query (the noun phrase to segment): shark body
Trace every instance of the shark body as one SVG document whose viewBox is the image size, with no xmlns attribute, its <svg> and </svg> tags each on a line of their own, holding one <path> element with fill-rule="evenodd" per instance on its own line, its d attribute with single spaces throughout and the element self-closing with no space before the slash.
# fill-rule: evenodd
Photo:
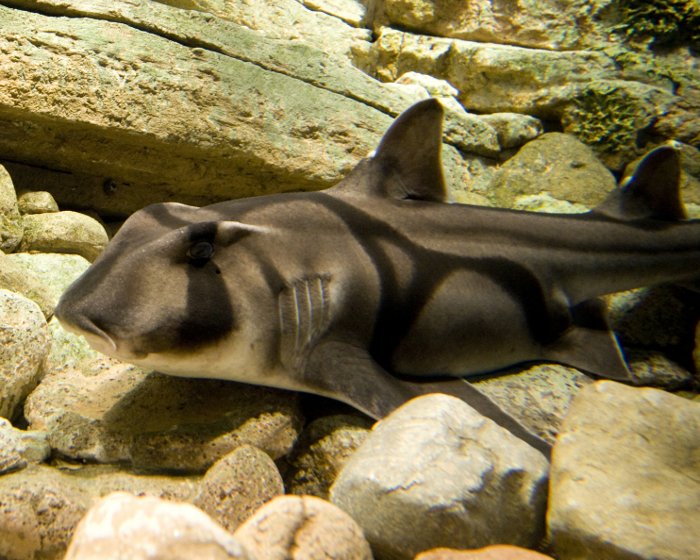
<svg viewBox="0 0 700 560">
<path fill-rule="evenodd" d="M 440 157 L 442 110 L 438 102 L 430 99 L 410 107 L 388 130 L 374 156 L 364 160 L 339 184 L 323 192 L 281 194 L 224 202 L 201 208 L 172 203 L 155 204 L 133 214 L 90 268 L 63 295 L 55 313 L 66 327 L 85 336 L 96 349 L 123 360 L 175 375 L 226 379 L 314 393 L 341 400 L 378 419 L 417 394 L 439 391 L 455 394 L 546 453 L 546 446 L 461 378 L 531 361 L 558 361 L 607 378 L 630 380 L 629 372 L 597 297 L 612 292 L 664 282 L 684 282 L 696 279 L 700 268 L 700 222 L 686 221 L 679 197 L 679 161 L 673 148 L 658 148 L 644 160 L 631 180 L 592 212 L 578 215 L 553 215 L 446 203 Z"/>
</svg>

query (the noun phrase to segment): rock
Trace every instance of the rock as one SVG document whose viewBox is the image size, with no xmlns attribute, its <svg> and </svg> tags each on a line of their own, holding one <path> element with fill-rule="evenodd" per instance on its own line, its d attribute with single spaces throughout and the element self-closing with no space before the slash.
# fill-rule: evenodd
<svg viewBox="0 0 700 560">
<path fill-rule="evenodd" d="M 507 545 L 494 545 L 473 550 L 458 550 L 442 548 L 424 552 L 418 555 L 414 560 L 552 560 L 550 556 L 546 556 L 535 551 Z"/>
<path fill-rule="evenodd" d="M 529 194 L 518 196 L 511 203 L 513 209 L 526 211 L 548 213 L 571 214 L 576 214 L 588 212 L 591 209 L 579 203 L 573 203 L 555 198 L 546 192 L 536 194 Z"/>
<path fill-rule="evenodd" d="M 90 263 L 82 256 L 75 254 L 51 253 L 16 253 L 6 256 L 2 262 L 7 264 L 9 269 L 20 278 L 24 276 L 28 280 L 19 286 L 25 296 L 38 302 L 48 320 L 53 315 L 53 311 L 63 291 L 81 274 L 86 270 Z M 0 279 L 5 275 L 0 272 Z"/>
<path fill-rule="evenodd" d="M 365 440 L 369 432 L 372 422 L 365 417 L 346 415 L 336 415 L 316 419 L 306 427 L 292 455 L 288 460 L 290 469 L 285 478 L 288 492 L 299 495 L 311 495 L 328 500 L 330 487 L 349 458 Z"/>
<path fill-rule="evenodd" d="M 79 369 L 67 369 L 50 372 L 27 400 L 24 413 L 32 428 L 48 432 L 49 442 L 54 450 L 67 457 L 107 463 L 128 461 L 138 469 L 200 472 L 237 447 L 247 443 L 260 448 L 275 459 L 290 451 L 297 437 L 300 421 L 296 394 L 229 382 L 175 377 L 142 371 L 134 366 L 103 358 L 92 362 L 83 362 Z"/>
<path fill-rule="evenodd" d="M 533 547 L 542 536 L 547 480 L 548 462 L 541 454 L 458 399 L 444 395 L 428 395 L 410 401 L 376 425 L 367 439 L 348 461 L 331 489 L 331 500 L 359 522 L 377 557 L 392 559 L 411 559 L 419 552 L 439 546 L 470 548 L 499 542 Z"/>
<path fill-rule="evenodd" d="M 0 251 L 5 252 L 13 252 L 19 244 L 23 235 L 23 224 L 19 212 L 15 190 L 12 179 L 6 169 L 0 164 Z"/>
<path fill-rule="evenodd" d="M 28 214 L 23 217 L 25 232 L 19 247 L 20 251 L 33 251 L 53 253 L 72 253 L 80 255 L 93 262 L 104 249 L 108 241 L 108 237 L 103 226 L 93 218 L 76 212 L 65 211 L 45 214 Z"/>
<path fill-rule="evenodd" d="M 675 286 L 654 286 L 613 294 L 605 298 L 608 304 L 610 323 L 622 344 L 627 346 L 667 350 L 682 347 L 692 348 L 692 335 L 700 313 L 700 299 L 694 294 Z"/>
<path fill-rule="evenodd" d="M 592 208 L 604 200 L 611 191 L 616 188 L 615 178 L 598 160 L 591 149 L 571 135 L 559 133 L 546 133 L 522 147 L 518 153 L 501 166 L 500 173 L 494 184 L 494 193 L 497 203 L 501 206 L 510 207 L 518 197 L 525 195 L 537 195 L 544 192 L 558 199 Z"/>
<path fill-rule="evenodd" d="M 366 13 L 366 8 L 363 2 L 356 0 L 301 0 L 301 3 L 306 7 L 312 10 L 322 12 L 340 19 L 353 26 L 358 27 L 362 26 Z"/>
<path fill-rule="evenodd" d="M 693 374 L 680 366 L 664 355 L 658 352 L 633 349 L 626 351 L 626 357 L 636 385 L 651 385 L 664 388 L 671 391 L 687 385 L 693 380 Z"/>
<path fill-rule="evenodd" d="M 407 85 L 416 85 L 426 90 L 432 97 L 447 98 L 456 98 L 460 92 L 445 80 L 441 80 L 429 75 L 416 72 L 406 72 L 399 77 L 395 82 L 396 84 Z"/>
<path fill-rule="evenodd" d="M 571 559 L 605 558 L 610 560 L 636 558 L 691 559 L 697 556 L 700 521 L 700 480 L 697 475 L 700 470 L 700 404 L 654 389 L 633 388 L 610 381 L 600 381 L 586 388 L 576 397 L 553 452 L 548 528 L 555 554 L 560 558 Z"/>
<path fill-rule="evenodd" d="M 372 46 L 366 60 L 361 60 L 362 66 L 384 81 L 392 81 L 408 71 L 418 72 L 446 80 L 459 90 L 459 99 L 468 110 L 480 113 L 515 112 L 550 118 L 561 115 L 563 101 L 575 96 L 579 90 L 593 80 L 618 77 L 614 60 L 600 52 L 588 51 L 561 52 L 505 45 L 489 44 L 415 34 L 384 27 L 378 30 L 378 39 Z"/>
<path fill-rule="evenodd" d="M 87 362 L 86 367 L 90 368 L 89 362 L 95 362 L 102 359 L 102 355 L 90 347 L 86 339 L 79 335 L 66 331 L 56 317 L 52 317 L 48 324 L 51 340 L 51 348 L 46 360 L 46 372 L 53 374 L 72 369 L 81 369 L 83 362 Z"/>
<path fill-rule="evenodd" d="M 346 60 L 330 58 L 324 50 L 305 42 L 282 42 L 206 13 L 182 10 L 143 0 L 117 5 L 110 1 L 42 0 L 25 4 L 29 11 L 0 7 L 0 64 L 12 78 L 0 91 L 0 107 L 12 107 L 11 116 L 0 110 L 0 118 L 10 131 L 0 139 L 0 155 L 32 165 L 12 165 L 12 173 L 25 178 L 19 187 L 48 183 L 59 204 L 94 208 L 113 216 L 127 214 L 152 202 L 174 200 L 199 205 L 237 197 L 283 191 L 320 189 L 334 184 L 375 147 L 394 117 L 418 99 L 378 83 Z M 271 21 L 270 3 L 265 3 L 266 12 L 254 12 L 255 4 L 226 4 L 227 16 L 236 20 L 235 10 L 249 11 L 248 20 Z M 287 0 L 279 11 L 311 13 L 292 0 Z M 32 37 L 45 33 L 41 46 L 30 47 L 21 37 Z M 294 34 L 299 26 L 276 23 L 276 31 Z M 61 18 L 37 14 L 36 10 L 73 16 Z M 70 168 L 70 176 L 49 171 Z M 38 121 L 33 115 L 39 105 L 43 116 Z"/>
<path fill-rule="evenodd" d="M 284 487 L 280 473 L 269 455 L 258 449 L 249 445 L 242 445 L 220 459 L 210 467 L 200 484 L 200 490 L 193 503 L 229 531 L 233 531 L 251 515 L 258 508 L 276 496 L 284 493 Z"/>
<path fill-rule="evenodd" d="M 566 415 L 576 394 L 593 380 L 575 368 L 553 364 L 536 364 L 516 373 L 489 377 L 473 381 L 474 385 L 489 397 L 504 410 L 510 414 L 527 428 L 547 441 L 554 443 L 562 422 Z"/>
<path fill-rule="evenodd" d="M 31 465 L 25 470 L 0 476 L 0 558 L 9 560 L 62 559 L 73 531 L 90 506 L 102 496 L 115 491 L 125 491 L 177 500 L 189 500 L 196 488 L 196 480 L 186 477 L 144 476 L 122 472 L 113 467 L 73 465 L 69 468 L 59 469 L 42 465 Z"/>
<path fill-rule="evenodd" d="M 234 537 L 200 510 L 189 504 L 171 502 L 150 496 L 136 497 L 124 492 L 116 492 L 105 497 L 92 507 L 78 525 L 64 560 L 104 560 L 128 558 L 132 560 L 182 560 L 195 558 L 203 560 L 252 560 Z"/>
<path fill-rule="evenodd" d="M 245 2 L 229 2 L 219 8 L 220 2 L 211 2 L 212 8 L 210 12 L 225 19 L 259 32 L 267 37 L 287 41 L 299 41 L 314 45 L 331 55 L 347 57 L 353 48 L 362 49 L 371 38 L 368 30 L 359 28 L 355 23 L 347 22 L 337 14 L 342 14 L 350 20 L 361 21 L 363 8 L 360 3 L 349 0 L 270 0 L 264 4 Z"/>
<path fill-rule="evenodd" d="M 495 129 L 497 133 L 497 138 L 501 149 L 517 148 L 541 135 L 543 131 L 543 126 L 541 121 L 535 117 L 514 113 L 494 113 L 481 116 L 481 119 Z"/>
<path fill-rule="evenodd" d="M 31 462 L 41 462 L 48 458 L 50 451 L 49 445 L 46 441 L 46 435 L 40 432 L 27 432 L 16 429 L 5 418 L 0 418 L 0 475 L 7 472 L 24 468 Z"/>
<path fill-rule="evenodd" d="M 252 557 L 259 560 L 371 560 L 372 554 L 359 526 L 345 513 L 331 504 L 315 497 L 305 496 L 282 496 L 276 498 L 261 508 L 235 532 L 234 536 L 250 551 Z"/>
<path fill-rule="evenodd" d="M 34 192 L 27 192 L 18 197 L 18 207 L 21 214 L 38 214 L 58 212 L 59 208 L 54 198 L 49 192 L 43 191 L 36 191 Z"/>
<path fill-rule="evenodd" d="M 427 35 L 458 38 L 489 43 L 500 43 L 552 50 L 571 50 L 589 46 L 599 46 L 609 42 L 607 30 L 601 21 L 605 8 L 610 2 L 597 2 L 593 5 L 585 0 L 575 0 L 564 3 L 549 0 L 537 2 L 530 0 L 519 0 L 502 6 L 490 0 L 475 0 L 468 2 L 435 2 L 428 0 L 378 0 L 375 4 L 375 27 L 379 22 L 403 29 L 411 29 Z"/>
<path fill-rule="evenodd" d="M 17 294 L 4 290 L 0 291 L 0 416 L 11 419 L 20 411 L 23 401 L 39 382 L 43 374 L 43 364 L 49 350 L 50 342 L 45 318 L 37 304 Z"/>
<path fill-rule="evenodd" d="M 55 307 L 55 303 L 51 297 L 47 294 L 47 286 L 36 275 L 14 260 L 16 254 L 6 255 L 0 252 L 0 289 L 5 290 L 19 294 L 35 302 L 40 308 L 46 319 L 50 318 Z"/>
<path fill-rule="evenodd" d="M 584 85 L 564 104 L 565 108 L 561 112 L 561 121 L 564 132 L 572 134 L 593 148 L 609 168 L 620 171 L 628 160 L 640 155 L 638 137 L 640 131 L 649 129 L 674 101 L 667 91 L 651 85 L 614 79 L 592 79 L 590 83 Z"/>
</svg>

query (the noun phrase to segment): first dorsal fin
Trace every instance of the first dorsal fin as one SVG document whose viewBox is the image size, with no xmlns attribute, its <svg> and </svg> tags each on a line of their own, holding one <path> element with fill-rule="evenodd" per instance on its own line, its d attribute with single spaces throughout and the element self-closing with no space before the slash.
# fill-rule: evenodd
<svg viewBox="0 0 700 560">
<path fill-rule="evenodd" d="M 653 150 L 642 159 L 631 176 L 626 179 L 601 205 L 596 208 L 595 212 L 613 218 L 622 220 L 653 219 L 671 221 L 684 219 L 686 215 L 680 196 L 680 162 L 678 153 L 672 146 L 663 146 Z"/>
<path fill-rule="evenodd" d="M 405 199 L 440 201 L 446 200 L 446 191 L 441 162 L 442 125 L 443 109 L 436 99 L 428 99 L 415 104 L 401 114 L 384 135 L 373 157 L 359 163 L 353 172 L 335 188 L 340 192 Z"/>
</svg>

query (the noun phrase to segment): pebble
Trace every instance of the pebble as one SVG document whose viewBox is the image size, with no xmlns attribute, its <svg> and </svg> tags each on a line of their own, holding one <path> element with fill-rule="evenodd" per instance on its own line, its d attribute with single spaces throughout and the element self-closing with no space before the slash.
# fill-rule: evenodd
<svg viewBox="0 0 700 560">
<path fill-rule="evenodd" d="M 309 496 L 281 496 L 274 499 L 260 509 L 233 534 L 237 540 L 245 546 L 256 560 L 371 560 L 372 556 L 369 545 L 365 539 L 361 529 L 353 519 L 334 505 L 318 498 Z"/>
</svg>

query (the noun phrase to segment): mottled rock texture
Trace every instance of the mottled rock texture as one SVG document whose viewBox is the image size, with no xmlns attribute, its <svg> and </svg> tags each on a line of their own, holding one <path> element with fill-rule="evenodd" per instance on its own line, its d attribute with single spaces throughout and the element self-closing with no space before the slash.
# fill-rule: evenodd
<svg viewBox="0 0 700 560">
<path fill-rule="evenodd" d="M 281 476 L 269 455 L 257 448 L 249 445 L 242 445 L 220 459 L 210 467 L 200 483 L 200 489 L 194 503 L 229 531 L 233 531 L 250 516 L 256 509 L 276 496 L 285 493 Z"/>
<path fill-rule="evenodd" d="M 276 498 L 261 508 L 244 524 L 234 534 L 237 540 L 245 546 L 256 560 L 371 560 L 372 556 L 369 545 L 365 539 L 362 530 L 352 518 L 332 504 L 312 496 L 284 496 Z"/>
<path fill-rule="evenodd" d="M 331 490 L 331 500 L 352 516 L 362 527 L 377 556 L 388 559 L 411 559 L 421 551 L 440 546 L 463 548 L 477 547 L 500 542 L 534 547 L 542 536 L 548 469 L 548 462 L 541 454 L 458 399 L 444 395 L 428 395 L 408 402 L 376 425 L 364 443 L 345 465 Z"/>
<path fill-rule="evenodd" d="M 192 495 L 196 486 L 195 481 L 185 477 L 145 476 L 121 472 L 112 467 L 94 466 L 80 467 L 75 465 L 62 469 L 41 465 L 37 465 L 0 477 L 0 557 L 9 560 L 58 559 L 63 557 L 74 529 L 90 507 L 101 497 L 114 491 L 123 491 L 172 499 L 186 500 Z"/>
<path fill-rule="evenodd" d="M 128 462 L 141 469 L 163 469 L 189 472 L 205 470 L 221 457 L 244 443 L 255 445 L 276 458 L 288 453 L 297 437 L 300 421 L 297 403 L 293 394 L 251 386 L 219 381 L 177 378 L 143 371 L 138 368 L 104 358 L 91 362 L 85 362 L 77 368 L 51 372 L 30 396 L 25 407 L 25 414 L 32 428 L 46 431 L 52 448 L 66 457 L 102 462 Z"/>
<path fill-rule="evenodd" d="M 196 558 L 203 560 L 253 560 L 232 536 L 200 510 L 188 504 L 170 502 L 151 496 L 138 497 L 121 492 L 107 496 L 91 508 L 78 526 L 65 556 L 65 560 L 116 560 L 126 558 L 134 560 L 183 560 Z"/>
<path fill-rule="evenodd" d="M 689 560 L 697 556 L 700 525 L 700 480 L 698 476 L 700 469 L 700 407 L 698 403 L 651 388 L 633 388 L 614 382 L 602 381 L 589 386 L 579 393 L 564 424 L 553 454 L 548 517 L 549 534 L 557 557 L 574 560 L 591 558 Z"/>
<path fill-rule="evenodd" d="M 0 289 L 0 417 L 12 418 L 19 412 L 24 400 L 40 381 L 44 373 L 43 366 L 50 347 L 50 340 L 45 318 L 37 304 L 15 293 Z"/>
</svg>

